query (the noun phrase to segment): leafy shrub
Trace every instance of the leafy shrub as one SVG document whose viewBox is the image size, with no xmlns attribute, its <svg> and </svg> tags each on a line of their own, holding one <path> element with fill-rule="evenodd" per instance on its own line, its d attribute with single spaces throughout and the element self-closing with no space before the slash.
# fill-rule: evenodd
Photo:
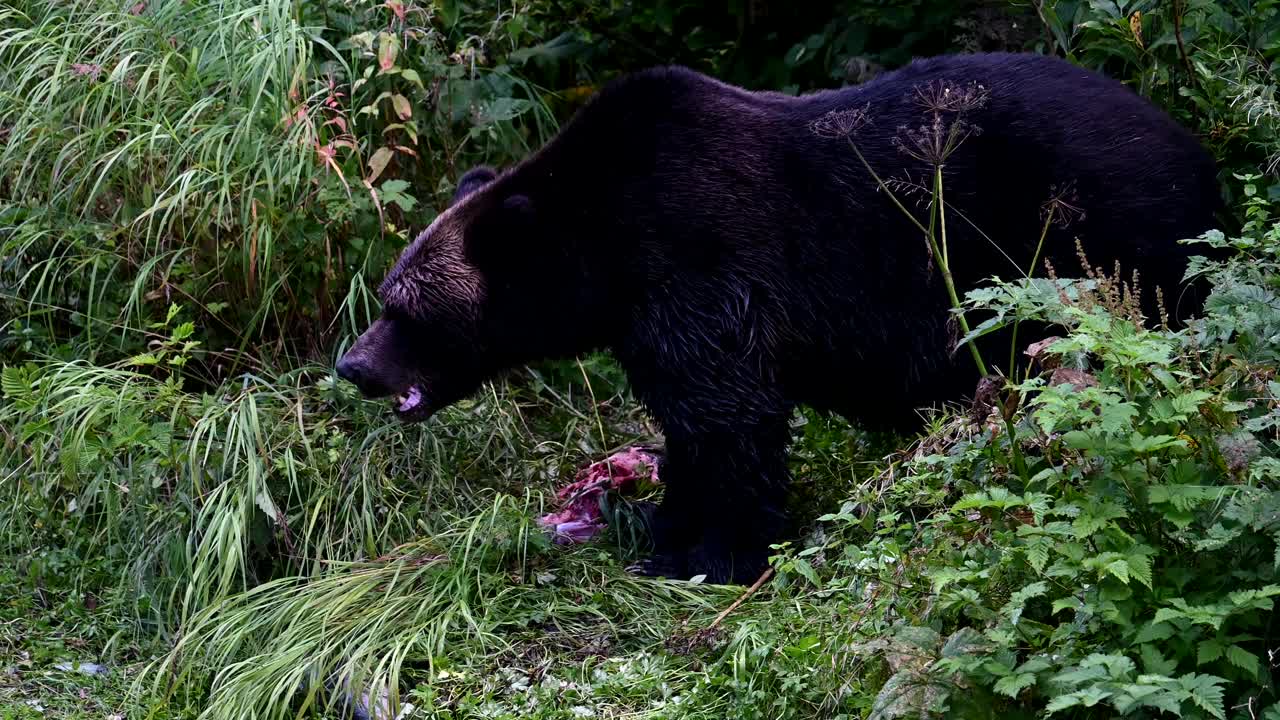
<svg viewBox="0 0 1280 720">
<path fill-rule="evenodd" d="M 1247 222 L 1239 238 L 1209 232 L 1198 242 L 1239 251 L 1226 261 L 1200 261 L 1192 271 L 1212 277 L 1214 288 L 1204 315 L 1185 330 L 1148 329 L 1133 319 L 1121 293 L 1107 278 L 1002 282 L 969 294 L 969 305 L 1015 319 L 1060 323 L 1064 335 L 1034 347 L 1039 374 L 1007 383 L 1007 393 L 923 441 L 901 466 L 884 502 L 895 508 L 932 508 L 907 527 L 892 529 L 900 510 L 878 520 L 902 545 L 905 570 L 929 586 L 929 610 L 913 620 L 935 628 L 928 632 L 950 632 L 953 644 L 966 631 L 964 652 L 943 653 L 901 671 L 882 690 L 882 701 L 913 686 L 929 690 L 893 700 L 936 711 L 968 701 L 965 688 L 981 688 L 1014 710 L 1056 713 L 1094 707 L 1129 717 L 1165 711 L 1183 717 L 1259 717 L 1280 712 L 1270 675 L 1276 644 L 1270 621 L 1280 586 L 1280 385 L 1275 378 L 1275 352 L 1280 308 L 1280 226 L 1250 178 L 1246 178 Z M 857 538 L 869 519 L 850 506 L 827 520 Z M 848 552 L 831 567 L 835 579 L 853 576 L 862 554 Z"/>
</svg>

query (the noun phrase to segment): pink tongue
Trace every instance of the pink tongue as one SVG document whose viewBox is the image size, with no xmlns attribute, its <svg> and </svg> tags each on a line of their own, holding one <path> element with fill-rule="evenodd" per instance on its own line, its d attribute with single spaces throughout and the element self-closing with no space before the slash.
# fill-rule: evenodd
<svg viewBox="0 0 1280 720">
<path fill-rule="evenodd" d="M 414 384 L 406 394 L 400 403 L 398 409 L 400 413 L 409 412 L 421 404 L 422 398 L 421 392 L 418 387 Z"/>
</svg>

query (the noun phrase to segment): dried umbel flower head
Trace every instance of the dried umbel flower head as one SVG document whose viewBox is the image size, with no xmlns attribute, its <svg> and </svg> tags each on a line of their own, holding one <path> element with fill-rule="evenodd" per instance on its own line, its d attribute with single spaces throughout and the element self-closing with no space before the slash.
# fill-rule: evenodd
<svg viewBox="0 0 1280 720">
<path fill-rule="evenodd" d="M 1050 198 L 1041 206 L 1042 218 L 1046 221 L 1064 228 L 1069 227 L 1073 222 L 1085 220 L 1086 214 L 1084 209 L 1078 205 L 1078 194 L 1072 181 L 1061 185 L 1057 184 L 1050 184 Z"/>
<path fill-rule="evenodd" d="M 869 103 L 863 107 L 845 110 L 833 111 L 827 113 L 810 124 L 811 131 L 820 137 L 836 139 L 850 137 L 870 122 Z"/>
<path fill-rule="evenodd" d="M 975 82 L 964 85 L 959 85 L 947 80 L 940 80 L 916 86 L 915 90 L 917 101 L 928 113 L 956 113 L 961 114 L 980 109 L 985 106 L 990 94 L 982 84 Z"/>
<path fill-rule="evenodd" d="M 942 166 L 953 152 L 966 140 L 981 133 L 981 129 L 958 116 L 947 120 L 940 114 L 935 114 L 931 122 L 913 129 L 906 126 L 899 126 L 897 135 L 893 139 L 893 145 L 905 154 L 934 166 Z"/>
<path fill-rule="evenodd" d="M 929 121 L 915 128 L 901 126 L 893 142 L 899 150 L 912 157 L 936 167 L 944 165 L 948 157 L 968 138 L 980 134 L 981 128 L 968 120 L 965 115 L 986 106 L 988 91 L 980 84 L 958 85 L 949 81 L 935 81 L 915 87 L 916 101 L 925 111 Z"/>
</svg>

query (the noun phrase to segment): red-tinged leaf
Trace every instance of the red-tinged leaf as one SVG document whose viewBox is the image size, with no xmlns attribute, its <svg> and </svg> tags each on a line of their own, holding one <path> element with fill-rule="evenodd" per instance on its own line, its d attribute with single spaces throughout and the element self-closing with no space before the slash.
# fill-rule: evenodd
<svg viewBox="0 0 1280 720">
<path fill-rule="evenodd" d="M 406 18 L 406 10 L 402 1 L 400 0 L 388 0 L 385 4 L 396 16 L 402 23 Z"/>
<path fill-rule="evenodd" d="M 100 65 L 85 63 L 72 63 L 71 68 L 72 74 L 78 76 L 87 76 L 96 81 L 102 69 Z"/>
<path fill-rule="evenodd" d="M 412 111 L 411 106 L 408 100 L 405 96 L 398 94 L 392 95 L 393 108 L 401 120 L 409 120 L 412 116 Z"/>
<path fill-rule="evenodd" d="M 393 156 L 393 149 L 385 146 L 378 149 L 369 161 L 369 174 L 366 179 L 366 184 L 372 184 L 383 172 Z"/>
<path fill-rule="evenodd" d="M 341 131 L 346 132 L 347 130 L 347 126 L 345 118 L 339 116 L 330 119 L 323 124 L 326 125 L 336 125 Z"/>
<path fill-rule="evenodd" d="M 409 147 L 401 145 L 398 145 L 394 147 L 397 151 L 411 155 L 418 158 L 418 153 L 413 149 Z"/>
<path fill-rule="evenodd" d="M 316 146 L 316 152 L 321 163 L 326 164 L 333 160 L 335 153 L 335 148 L 331 143 L 329 144 Z"/>
<path fill-rule="evenodd" d="M 146 10 L 147 6 L 147 2 L 143 1 L 144 2 L 139 2 L 130 7 L 129 13 L 136 16 L 142 14 Z"/>
<path fill-rule="evenodd" d="M 380 227 L 385 225 L 385 218 L 383 208 L 378 193 L 373 187 L 370 181 L 362 181 L 368 191 L 378 212 L 380 221 L 379 223 Z"/>
<path fill-rule="evenodd" d="M 399 42 L 398 37 L 390 33 L 379 33 L 379 49 L 378 54 L 379 62 L 379 66 L 384 72 L 394 67 L 399 48 Z"/>
</svg>

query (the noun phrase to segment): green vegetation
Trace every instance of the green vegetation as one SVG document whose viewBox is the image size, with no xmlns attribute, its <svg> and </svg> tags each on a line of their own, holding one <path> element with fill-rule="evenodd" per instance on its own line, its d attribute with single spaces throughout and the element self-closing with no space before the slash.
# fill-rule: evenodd
<svg viewBox="0 0 1280 720">
<path fill-rule="evenodd" d="M 1112 717 L 1280 718 L 1273 603 L 1280 592 L 1280 217 L 1280 2 L 1269 0 L 959 2 L 850 0 L 798 8 L 767 2 L 529 0 L 525 2 L 75 2 L 12 0 L 0 15 L 0 717 L 224 718 L 338 716 L 344 683 L 413 707 L 418 718 Z M 1202 319 L 1178 333 L 1134 315 L 1127 275 L 1076 267 L 956 291 L 974 333 L 1015 322 L 1050 321 L 1059 336 L 974 408 L 935 409 L 918 438 L 881 438 L 805 409 L 795 417 L 795 506 L 814 523 L 777 550 L 774 579 L 725 615 L 744 589 L 636 579 L 622 569 L 641 549 L 626 531 L 583 546 L 551 546 L 535 520 L 578 466 L 656 435 L 606 356 L 529 367 L 423 426 L 402 427 L 332 376 L 332 361 L 377 309 L 369 288 L 474 162 L 510 163 L 540 144 L 605 79 L 657 62 L 678 61 L 745 85 L 794 92 L 851 81 L 919 54 L 980 48 L 1054 52 L 1127 81 L 1197 132 L 1220 160 L 1233 218 L 1198 242 L 1231 252 L 1196 267 L 1215 287 Z M 109 673 L 91 677 L 62 661 L 102 662 Z"/>
</svg>

